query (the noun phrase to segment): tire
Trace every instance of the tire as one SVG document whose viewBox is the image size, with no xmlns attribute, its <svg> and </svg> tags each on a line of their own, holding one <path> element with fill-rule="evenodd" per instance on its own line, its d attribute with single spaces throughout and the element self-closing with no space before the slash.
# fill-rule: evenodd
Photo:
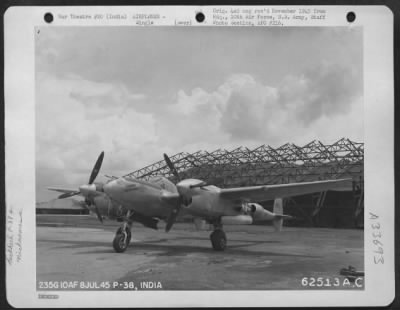
<svg viewBox="0 0 400 310">
<path fill-rule="evenodd" d="M 217 251 L 223 251 L 225 250 L 227 245 L 227 241 L 225 233 L 221 230 L 216 230 L 210 235 L 210 239 L 212 244 L 213 249 Z"/>
<path fill-rule="evenodd" d="M 129 245 L 131 238 L 131 233 L 128 229 L 127 233 L 127 237 L 124 243 L 125 236 L 126 235 L 122 233 L 122 229 L 120 228 L 119 228 L 113 241 L 113 247 L 116 252 L 119 253 L 125 252 Z"/>
<path fill-rule="evenodd" d="M 131 232 L 128 228 L 127 231 L 127 238 L 128 246 L 131 240 Z M 122 234 L 122 227 L 119 227 L 116 233 L 116 235 L 121 234 Z"/>
</svg>

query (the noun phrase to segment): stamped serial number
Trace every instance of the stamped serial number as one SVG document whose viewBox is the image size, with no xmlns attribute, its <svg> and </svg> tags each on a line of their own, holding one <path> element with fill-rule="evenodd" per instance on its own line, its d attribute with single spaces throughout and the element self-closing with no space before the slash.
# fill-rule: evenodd
<svg viewBox="0 0 400 310">
<path fill-rule="evenodd" d="M 332 278 L 328 277 L 303 277 L 301 280 L 301 285 L 304 287 L 331 287 L 354 288 L 362 288 L 364 285 L 364 281 L 363 277 L 358 277 L 351 281 L 347 278 L 343 278 L 335 277 Z"/>
</svg>

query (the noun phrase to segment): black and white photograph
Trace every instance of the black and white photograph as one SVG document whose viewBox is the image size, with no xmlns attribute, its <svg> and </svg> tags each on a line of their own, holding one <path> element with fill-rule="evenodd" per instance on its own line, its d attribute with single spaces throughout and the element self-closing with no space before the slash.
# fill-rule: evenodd
<svg viewBox="0 0 400 310">
<path fill-rule="evenodd" d="M 58 299 L 64 293 L 82 292 L 104 294 L 119 292 L 131 296 L 142 291 L 239 292 L 328 292 L 363 294 L 370 278 L 365 264 L 383 265 L 386 258 L 381 214 L 364 207 L 372 183 L 364 154 L 369 147 L 367 114 L 371 114 L 367 93 L 368 52 L 366 48 L 366 28 L 345 15 L 340 23 L 331 23 L 329 9 L 265 8 L 256 7 L 240 8 L 218 7 L 194 11 L 190 24 L 180 15 L 169 24 L 154 25 L 153 20 L 168 20 L 168 9 L 143 14 L 136 10 L 119 13 L 54 13 L 32 28 L 33 88 L 32 129 L 33 169 L 32 205 L 34 286 L 39 299 Z M 18 241 L 10 240 L 8 262 L 16 264 L 24 252 Z M 10 224 L 22 231 L 22 212 L 11 207 Z M 373 239 L 373 250 L 367 250 L 366 233 Z M 285 19 L 293 19 L 298 24 L 286 25 Z M 134 20 L 134 25 L 123 24 L 126 19 Z M 97 18 L 103 23 L 93 25 Z"/>
<path fill-rule="evenodd" d="M 143 28 L 121 27 L 38 27 L 36 34 L 36 125 L 37 271 L 38 289 L 49 289 L 47 282 L 81 280 L 94 288 L 109 280 L 120 283 L 113 289 L 123 289 L 125 282 L 138 288 L 194 290 L 342 288 L 347 278 L 349 287 L 363 287 L 363 146 L 363 72 L 362 29 L 342 27 L 238 28 L 211 27 L 191 28 L 165 27 Z"/>
</svg>

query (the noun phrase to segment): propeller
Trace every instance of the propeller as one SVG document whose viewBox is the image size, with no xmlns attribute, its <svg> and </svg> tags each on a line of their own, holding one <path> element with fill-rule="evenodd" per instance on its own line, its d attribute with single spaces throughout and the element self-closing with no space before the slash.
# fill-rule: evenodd
<svg viewBox="0 0 400 310">
<path fill-rule="evenodd" d="M 90 185 L 93 184 L 94 181 L 98 175 L 99 172 L 104 158 L 104 151 L 102 151 L 99 156 L 93 168 L 89 179 L 89 183 Z M 97 217 L 101 223 L 103 223 L 103 219 L 96 204 L 93 204 L 95 209 L 95 214 L 96 212 Z"/>
<path fill-rule="evenodd" d="M 94 203 L 93 202 L 90 198 L 85 198 L 85 202 L 88 207 L 89 211 L 91 211 L 90 206 L 94 205 L 94 210 L 96 214 L 97 217 L 101 223 L 103 223 L 103 219 L 96 204 Z"/>
<path fill-rule="evenodd" d="M 94 205 L 94 209 L 97 217 L 102 224 L 103 224 L 103 219 L 98 208 L 96 204 L 92 204 Z"/>
<path fill-rule="evenodd" d="M 89 183 L 87 184 L 92 184 L 96 178 L 100 170 L 104 157 L 104 151 L 102 151 L 97 160 L 93 168 L 89 179 Z"/>
<path fill-rule="evenodd" d="M 178 215 L 180 211 L 182 203 L 183 203 L 183 199 L 182 195 L 180 195 L 176 205 L 172 210 L 167 220 L 167 223 L 165 229 L 166 232 L 169 232 L 175 222 Z M 178 183 L 181 179 L 174 165 L 168 156 L 164 152 L 163 156 L 166 163 L 169 168 L 178 181 Z"/>
<path fill-rule="evenodd" d="M 73 191 L 75 192 L 70 192 L 62 194 L 57 197 L 58 199 L 62 199 L 74 196 L 80 194 L 80 191 Z"/>
<path fill-rule="evenodd" d="M 201 188 L 207 184 L 203 181 L 190 179 L 186 180 L 182 180 L 177 171 L 174 165 L 168 156 L 164 152 L 164 158 L 167 165 L 171 171 L 171 173 L 175 176 L 178 181 L 177 188 L 179 193 L 179 197 L 176 205 L 171 211 L 167 219 L 167 224 L 165 229 L 167 233 L 172 227 L 175 222 L 183 204 L 188 205 L 191 203 L 192 199 L 188 190 L 195 188 Z"/>
<path fill-rule="evenodd" d="M 99 221 L 103 223 L 102 217 L 97 206 L 91 199 L 89 195 L 96 191 L 102 191 L 102 184 L 93 184 L 101 168 L 104 157 L 104 151 L 100 153 L 100 154 L 92 170 L 90 175 L 88 184 L 79 187 L 79 191 L 67 190 L 52 188 L 48 189 L 53 190 L 64 192 L 57 199 L 62 199 L 70 197 L 81 194 L 85 197 L 85 203 L 89 206 L 94 205 L 94 209 Z"/>
<path fill-rule="evenodd" d="M 177 178 L 178 182 L 181 180 L 179 175 L 175 167 L 170 159 L 167 155 L 167 154 L 164 153 L 164 158 L 167 164 L 167 165 L 171 171 L 173 175 Z"/>
<path fill-rule="evenodd" d="M 167 223 L 165 229 L 166 232 L 169 232 L 175 222 L 178 215 L 180 211 L 183 200 L 181 196 L 180 195 L 177 204 L 174 209 L 173 208 L 167 220 Z"/>
</svg>

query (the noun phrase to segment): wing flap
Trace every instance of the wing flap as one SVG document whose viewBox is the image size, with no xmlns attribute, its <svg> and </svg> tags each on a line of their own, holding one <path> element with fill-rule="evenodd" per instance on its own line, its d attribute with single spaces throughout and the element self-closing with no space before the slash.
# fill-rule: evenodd
<svg viewBox="0 0 400 310">
<path fill-rule="evenodd" d="M 343 188 L 346 184 L 350 184 L 351 179 L 340 179 L 336 180 L 330 180 L 310 182 L 295 183 L 272 185 L 266 185 L 246 187 L 236 188 L 221 189 L 220 194 L 221 198 L 232 200 L 248 200 L 255 201 L 272 200 L 277 198 L 281 198 L 301 195 L 330 190 L 337 188 Z"/>
</svg>

